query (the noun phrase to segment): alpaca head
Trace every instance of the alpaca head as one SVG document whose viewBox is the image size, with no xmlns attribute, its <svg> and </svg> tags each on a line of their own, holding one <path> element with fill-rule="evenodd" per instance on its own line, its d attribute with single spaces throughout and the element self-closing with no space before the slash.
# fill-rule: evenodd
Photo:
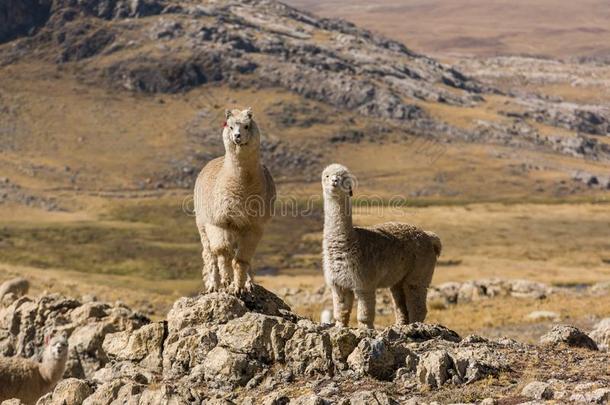
<svg viewBox="0 0 610 405">
<path fill-rule="evenodd" d="M 48 336 L 45 339 L 45 344 L 46 348 L 45 353 L 45 359 L 48 358 L 54 360 L 65 360 L 67 356 L 68 350 L 68 343 L 67 338 L 63 335 L 59 335 L 50 339 Z"/>
<path fill-rule="evenodd" d="M 260 138 L 258 128 L 252 116 L 252 110 L 250 107 L 244 110 L 226 110 L 225 115 L 226 119 L 223 131 L 223 141 L 227 152 L 234 152 L 238 154 L 246 154 L 255 153 L 259 150 Z"/>
<path fill-rule="evenodd" d="M 322 185 L 323 191 L 326 196 L 341 197 L 347 196 L 351 197 L 353 194 L 353 189 L 355 181 L 353 176 L 345 166 L 338 164 L 331 164 L 325 168 L 322 174 Z"/>
</svg>

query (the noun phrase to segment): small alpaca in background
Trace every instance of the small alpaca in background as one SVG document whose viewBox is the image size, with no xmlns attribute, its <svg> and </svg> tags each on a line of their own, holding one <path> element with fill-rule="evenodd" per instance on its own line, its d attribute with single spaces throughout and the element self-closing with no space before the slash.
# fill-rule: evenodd
<svg viewBox="0 0 610 405">
<path fill-rule="evenodd" d="M 45 349 L 40 363 L 20 357 L 0 357 L 0 402 L 8 399 L 17 398 L 25 404 L 35 404 L 39 398 L 52 390 L 60 380 L 64 374 L 68 357 L 68 342 L 65 336 L 61 335 L 45 341 Z"/>
</svg>

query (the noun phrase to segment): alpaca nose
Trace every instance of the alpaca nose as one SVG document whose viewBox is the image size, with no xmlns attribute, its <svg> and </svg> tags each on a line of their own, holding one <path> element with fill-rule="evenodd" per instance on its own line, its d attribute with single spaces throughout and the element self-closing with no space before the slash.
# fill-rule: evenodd
<svg viewBox="0 0 610 405">
<path fill-rule="evenodd" d="M 235 142 L 239 144 L 241 141 L 241 136 L 239 132 L 238 132 L 234 134 L 234 138 Z"/>
</svg>

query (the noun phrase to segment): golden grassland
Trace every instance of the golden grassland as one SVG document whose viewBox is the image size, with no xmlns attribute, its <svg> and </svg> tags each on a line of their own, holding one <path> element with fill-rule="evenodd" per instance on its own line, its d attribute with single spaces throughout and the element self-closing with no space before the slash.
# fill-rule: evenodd
<svg viewBox="0 0 610 405">
<path fill-rule="evenodd" d="M 93 294 L 104 300 L 119 300 L 139 308 L 150 308 L 154 317 L 163 317 L 173 301 L 181 296 L 197 294 L 200 289 L 201 258 L 198 238 L 193 219 L 181 210 L 182 195 L 171 197 L 122 201 L 108 201 L 95 213 L 57 213 L 49 215 L 31 209 L 29 215 L 10 220 L 3 207 L 0 220 L 0 279 L 20 275 L 31 279 L 35 294 L 45 290 L 73 295 Z M 523 278 L 560 286 L 583 285 L 610 280 L 610 211 L 608 203 L 520 204 L 487 203 L 459 205 L 434 205 L 423 207 L 358 206 L 355 210 L 355 224 L 364 225 L 391 220 L 408 222 L 439 233 L 444 243 L 443 262 L 455 264 L 438 266 L 433 284 L 496 277 L 508 279 Z M 570 295 L 552 295 L 544 300 L 500 298 L 453 306 L 446 309 L 432 307 L 427 320 L 444 324 L 462 333 L 523 334 L 528 325 L 524 318 L 530 311 L 543 309 L 557 311 L 566 322 L 588 325 L 592 320 L 610 315 L 610 296 Z M 317 207 L 309 218 L 277 217 L 272 221 L 257 254 L 255 267 L 274 267 L 279 274 L 260 276 L 257 280 L 272 291 L 281 292 L 285 286 L 313 290 L 323 285 L 320 262 L 321 218 Z M 317 319 L 322 308 L 321 304 L 294 308 L 302 315 Z M 378 326 L 392 324 L 392 316 L 380 316 Z"/>
</svg>

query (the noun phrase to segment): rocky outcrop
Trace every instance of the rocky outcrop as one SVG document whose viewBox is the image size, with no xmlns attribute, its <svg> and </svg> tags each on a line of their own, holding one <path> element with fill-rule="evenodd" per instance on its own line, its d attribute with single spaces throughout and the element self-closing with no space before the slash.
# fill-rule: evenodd
<svg viewBox="0 0 610 405">
<path fill-rule="evenodd" d="M 71 345 L 82 358 L 85 354 L 100 361 L 94 364 L 91 360 L 72 369 L 86 369 L 82 380 L 67 379 L 40 403 L 60 403 L 68 398 L 85 398 L 84 403 L 103 403 L 138 398 L 178 398 L 182 401 L 207 398 L 209 389 L 230 390 L 240 387 L 253 387 L 273 381 L 290 381 L 296 378 L 329 378 L 344 373 L 386 381 L 392 381 L 398 375 L 415 374 L 425 344 L 440 345 L 451 352 L 451 370 L 463 379 L 453 378 L 452 383 L 459 384 L 491 375 L 507 365 L 487 367 L 468 372 L 470 364 L 486 364 L 485 356 L 473 346 L 468 355 L 465 351 L 469 344 L 461 344 L 457 334 L 441 326 L 420 324 L 389 328 L 381 332 L 367 331 L 354 331 L 344 328 L 326 327 L 298 317 L 278 297 L 257 286 L 254 292 L 240 298 L 222 293 L 213 293 L 176 301 L 165 322 L 135 324 L 129 317 L 121 318 L 124 327 L 118 332 L 117 318 L 108 319 L 115 308 L 99 303 L 82 304 L 57 297 L 52 304 L 59 313 L 47 317 L 47 323 L 61 315 L 72 322 L 62 329 L 71 330 Z M 9 316 L 17 317 L 23 304 L 9 310 Z M 18 325 L 15 330 L 27 329 L 28 325 Z"/>
<path fill-rule="evenodd" d="M 414 104 L 405 102 L 406 98 L 462 105 L 480 102 L 481 86 L 454 69 L 412 52 L 402 44 L 379 36 L 344 21 L 321 19 L 280 3 L 260 0 L 245 2 L 206 2 L 199 4 L 183 1 L 136 0 L 97 0 L 82 2 L 63 0 L 49 0 L 44 17 L 36 19 L 38 26 L 45 24 L 38 36 L 27 41 L 27 45 L 38 49 L 50 59 L 59 63 L 83 61 L 79 67 L 88 75 L 110 86 L 133 91 L 151 93 L 176 93 L 207 83 L 221 81 L 232 86 L 266 86 L 281 87 L 309 98 L 369 116 L 403 120 L 417 120 L 425 117 L 423 110 Z M 154 16 L 134 23 L 124 19 L 145 16 Z M 89 66 L 85 60 L 96 56 L 95 66 Z M 13 50 L 7 50 L 11 57 L 20 57 Z M 12 9 L 6 12 L 14 20 Z"/>
<path fill-rule="evenodd" d="M 351 403 L 401 403 L 410 398 L 461 388 L 486 387 L 492 380 L 502 384 L 515 378 L 494 379 L 503 374 L 516 375 L 514 369 L 532 357 L 570 355 L 571 351 L 552 346 L 547 349 L 521 344 L 505 339 L 493 341 L 474 335 L 463 339 L 456 333 L 442 326 L 418 323 L 375 330 L 361 330 L 320 325 L 293 313 L 285 303 L 269 291 L 258 286 L 251 292 L 239 297 L 222 293 L 213 293 L 178 299 L 164 321 L 151 322 L 122 306 L 93 302 L 84 303 L 56 295 L 43 296 L 37 299 L 22 297 L 1 312 L 0 347 L 5 355 L 35 354 L 40 346 L 37 337 L 46 331 L 61 330 L 71 335 L 71 365 L 65 379 L 55 389 L 40 400 L 39 404 L 182 403 L 212 403 L 226 401 L 237 403 L 337 403 L 346 396 L 353 398 Z M 531 385 L 521 394 L 535 399 L 549 397 L 549 392 L 560 391 L 554 398 L 565 398 L 569 382 L 561 382 L 549 387 Z M 596 389 L 605 390 L 604 382 L 595 382 Z M 551 354 L 542 355 L 542 350 L 553 350 Z M 524 387 L 515 385 L 517 395 Z M 592 369 L 590 362 L 582 366 Z"/>
<path fill-rule="evenodd" d="M 8 41 L 22 35 L 26 35 L 32 33 L 37 28 L 43 25 L 49 17 L 52 0 L 8 0 L 0 3 L 0 43 Z"/>
</svg>

